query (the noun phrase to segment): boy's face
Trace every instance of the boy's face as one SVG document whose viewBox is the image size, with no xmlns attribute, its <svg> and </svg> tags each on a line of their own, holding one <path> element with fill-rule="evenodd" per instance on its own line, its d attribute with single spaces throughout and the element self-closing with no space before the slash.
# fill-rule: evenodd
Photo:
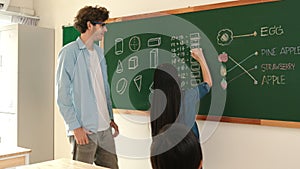
<svg viewBox="0 0 300 169">
<path fill-rule="evenodd" d="M 107 32 L 108 31 L 106 26 L 105 26 L 104 22 L 97 22 L 96 24 L 92 25 L 92 27 L 91 34 L 94 41 L 101 41 L 103 39 L 105 32 Z"/>
</svg>

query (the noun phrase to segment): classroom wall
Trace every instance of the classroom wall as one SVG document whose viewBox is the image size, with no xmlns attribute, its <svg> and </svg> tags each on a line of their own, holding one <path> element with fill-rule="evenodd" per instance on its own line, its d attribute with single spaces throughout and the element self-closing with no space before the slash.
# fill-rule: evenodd
<svg viewBox="0 0 300 169">
<path fill-rule="evenodd" d="M 203 145 L 205 169 L 280 169 L 284 168 L 289 169 L 300 169 L 300 163 L 299 157 L 300 147 L 300 129 L 262 126 L 240 124 L 208 122 L 198 121 L 201 131 L 208 124 L 214 124 L 218 127 L 210 133 Z M 145 1 L 135 0 L 124 1 L 118 0 L 111 1 L 95 0 L 86 1 L 78 0 L 72 0 L 72 2 L 65 0 L 58 1 L 56 0 L 33 0 L 34 9 L 40 18 L 39 26 L 53 28 L 55 28 L 55 35 L 56 43 L 55 54 L 62 48 L 62 26 L 72 24 L 74 17 L 79 9 L 86 5 L 102 5 L 107 7 L 111 12 L 111 18 L 159 11 L 165 10 L 225 1 L 226 0 L 188 0 L 184 1 L 180 0 L 171 0 L 157 1 L 143 0 Z M 130 123 L 130 119 L 139 117 L 134 115 L 116 114 L 115 116 L 122 135 L 127 137 L 140 138 L 149 137 L 149 128 L 147 124 Z M 65 129 L 63 121 L 56 107 L 55 108 L 55 158 L 70 157 L 68 141 L 65 136 Z M 119 157 L 120 169 L 139 169 L 141 168 L 146 169 L 151 168 L 148 159 L 136 159 L 125 157 Z M 117 146 L 122 145 L 117 140 Z"/>
<path fill-rule="evenodd" d="M 9 6 L 20 7 L 22 8 L 33 9 L 33 0 L 10 0 L 10 2 Z"/>
<path fill-rule="evenodd" d="M 33 0 L 10 0 L 9 7 L 8 5 L 7 11 L 15 12 L 20 14 L 29 15 L 34 15 L 35 13 L 34 9 L 33 8 Z"/>
</svg>

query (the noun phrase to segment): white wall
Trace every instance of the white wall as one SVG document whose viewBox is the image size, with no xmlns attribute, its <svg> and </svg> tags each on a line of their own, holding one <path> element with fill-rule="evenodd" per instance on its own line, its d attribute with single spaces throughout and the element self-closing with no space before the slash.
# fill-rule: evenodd
<svg viewBox="0 0 300 169">
<path fill-rule="evenodd" d="M 21 7 L 24 8 L 33 9 L 33 0 L 10 0 L 10 2 L 9 6 Z"/>
<path fill-rule="evenodd" d="M 35 13 L 33 9 L 33 0 L 10 0 L 9 7 L 8 5 L 7 11 L 15 12 L 20 14 L 29 15 L 34 15 Z"/>
<path fill-rule="evenodd" d="M 252 125 L 245 125 L 225 123 L 220 123 L 217 129 L 207 142 L 203 143 L 204 149 L 204 154 L 206 169 L 272 169 L 296 169 L 300 168 L 299 154 L 300 148 L 300 130 L 298 129 L 283 128 L 277 127 L 271 127 Z"/>
<path fill-rule="evenodd" d="M 300 163 L 299 157 L 300 151 L 300 129 L 248 125 L 225 123 L 220 123 L 215 131 L 203 145 L 204 151 L 205 169 L 280 169 L 284 168 L 289 169 L 300 169 Z M 179 8 L 204 4 L 220 2 L 226 0 L 188 0 L 184 1 L 180 0 L 174 0 L 154 1 L 146 0 L 142 1 L 138 0 L 123 1 L 119 0 L 110 1 L 92 0 L 88 1 L 76 0 L 68 1 L 70 0 L 32 0 L 36 13 L 41 19 L 38 25 L 45 27 L 55 28 L 56 47 L 55 51 L 56 55 L 62 46 L 62 25 L 73 24 L 73 19 L 79 9 L 86 5 L 99 5 L 107 7 L 111 12 L 111 18 L 158 11 Z M 69 145 L 65 136 L 65 130 L 62 118 L 56 108 L 55 117 L 55 158 L 70 157 L 69 149 Z M 128 124 L 127 116 L 116 115 L 116 121 L 119 125 L 121 134 L 131 137 L 142 138 L 149 135 L 149 130 L 147 125 L 133 124 Z M 134 159 L 123 157 L 119 157 L 120 169 L 138 169 L 142 168 L 144 169 L 151 168 L 148 159 Z M 198 123 L 202 129 L 204 121 Z M 121 145 L 117 141 L 117 146 Z"/>
</svg>

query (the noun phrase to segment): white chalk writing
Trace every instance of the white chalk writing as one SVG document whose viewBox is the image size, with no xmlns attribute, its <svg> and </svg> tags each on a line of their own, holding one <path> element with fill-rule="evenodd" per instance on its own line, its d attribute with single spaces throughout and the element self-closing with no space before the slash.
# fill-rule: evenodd
<svg viewBox="0 0 300 169">
<path fill-rule="evenodd" d="M 269 63 L 265 64 L 261 64 L 261 68 L 262 72 L 269 71 L 274 71 L 278 70 L 283 71 L 291 71 L 295 70 L 296 64 L 297 63 Z"/>
</svg>

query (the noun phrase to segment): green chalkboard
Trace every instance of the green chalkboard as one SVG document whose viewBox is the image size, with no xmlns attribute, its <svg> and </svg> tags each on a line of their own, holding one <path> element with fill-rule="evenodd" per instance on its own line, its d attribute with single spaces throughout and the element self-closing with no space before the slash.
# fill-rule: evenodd
<svg viewBox="0 0 300 169">
<path fill-rule="evenodd" d="M 63 28 L 63 46 L 75 40 L 76 40 L 76 38 L 81 34 L 72 26 L 65 26 L 61 27 Z"/>
<path fill-rule="evenodd" d="M 178 69 L 179 75 L 183 80 L 182 85 L 184 90 L 194 86 L 202 81 L 200 69 L 189 56 L 190 48 L 201 47 L 209 65 L 213 79 L 213 86 L 210 94 L 201 100 L 199 114 L 206 115 L 289 121 L 300 122 L 300 114 L 297 108 L 297 103 L 300 92 L 297 88 L 300 84 L 299 72 L 297 66 L 300 61 L 300 41 L 299 36 L 300 26 L 297 22 L 297 17 L 300 13 L 297 8 L 300 4 L 297 0 L 279 1 L 223 8 L 172 15 L 166 15 L 155 17 L 118 22 L 107 24 L 108 31 L 105 36 L 104 46 L 108 65 L 108 71 L 113 103 L 116 108 L 127 109 L 148 110 L 150 106 L 151 88 L 154 68 L 161 63 L 171 63 Z"/>
</svg>

